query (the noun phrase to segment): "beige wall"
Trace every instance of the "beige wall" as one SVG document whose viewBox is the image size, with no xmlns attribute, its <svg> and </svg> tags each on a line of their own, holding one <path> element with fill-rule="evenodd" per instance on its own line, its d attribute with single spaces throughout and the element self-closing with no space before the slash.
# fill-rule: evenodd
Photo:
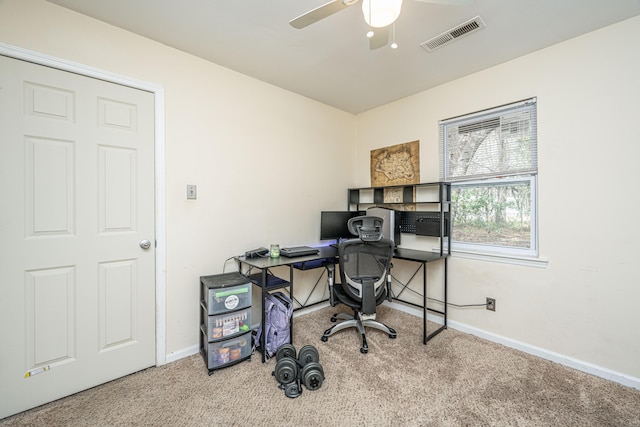
<svg viewBox="0 0 640 427">
<path fill-rule="evenodd" d="M 0 42 L 160 85 L 165 88 L 166 119 L 166 352 L 169 358 L 176 352 L 191 351 L 198 346 L 199 302 L 198 276 L 222 272 L 224 261 L 249 249 L 276 243 L 286 246 L 318 243 L 320 213 L 321 209 L 346 209 L 346 184 L 354 180 L 352 148 L 355 134 L 354 116 L 256 80 L 40 0 L 0 0 Z M 198 200 L 186 200 L 186 184 L 198 185 Z M 229 262 L 226 271 L 234 271 L 234 262 Z"/>
<path fill-rule="evenodd" d="M 632 19 L 359 115 L 357 148 L 358 185 L 369 185 L 368 153 L 372 149 L 419 139 L 421 143 L 421 163 L 422 181 L 437 181 L 439 172 L 439 120 L 531 97 L 538 98 L 540 255 L 548 260 L 547 268 L 528 267 L 453 257 L 450 261 L 449 301 L 460 304 L 484 302 L 486 296 L 497 298 L 496 313 L 480 309 L 450 309 L 450 318 L 454 321 L 638 378 L 640 374 L 640 318 L 637 314 L 640 297 L 640 228 L 637 220 L 640 205 L 636 187 L 640 144 L 636 128 L 640 117 L 640 52 L 636 43 L 640 38 L 640 16 Z M 433 244 L 416 239 L 410 243 L 415 247 L 429 249 Z"/>
<path fill-rule="evenodd" d="M 369 150 L 420 139 L 422 181 L 438 180 L 438 120 L 534 96 L 538 97 L 540 249 L 549 263 L 545 269 L 453 257 L 450 261 L 450 301 L 457 303 L 482 302 L 487 295 L 498 299 L 495 314 L 482 309 L 449 309 L 454 321 L 634 377 L 639 377 L 640 317 L 634 314 L 640 295 L 638 268 L 640 232 L 634 220 L 640 204 L 632 189 L 640 146 L 634 126 L 638 119 L 640 59 L 635 41 L 640 40 L 640 17 L 618 24 L 354 117 L 175 50 L 39 0 L 0 0 L 0 41 L 163 86 L 166 92 L 166 139 L 167 355 L 197 347 L 197 277 L 222 272 L 224 260 L 249 248 L 276 242 L 285 245 L 316 243 L 320 209 L 345 209 L 347 186 L 369 186 Z M 278 175 L 306 171 L 311 177 L 286 183 Z M 185 200 L 185 185 L 198 184 L 198 201 Z M 409 245 L 430 250 L 431 243 L 411 238 Z M 408 268 L 398 263 L 399 276 Z"/>
</svg>

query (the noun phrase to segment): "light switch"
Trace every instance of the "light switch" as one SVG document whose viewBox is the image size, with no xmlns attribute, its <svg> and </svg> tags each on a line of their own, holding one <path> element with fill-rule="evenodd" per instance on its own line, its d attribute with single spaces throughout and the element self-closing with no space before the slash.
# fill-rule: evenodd
<svg viewBox="0 0 640 427">
<path fill-rule="evenodd" d="M 187 185 L 187 199 L 197 199 L 197 186 L 195 185 Z"/>
</svg>

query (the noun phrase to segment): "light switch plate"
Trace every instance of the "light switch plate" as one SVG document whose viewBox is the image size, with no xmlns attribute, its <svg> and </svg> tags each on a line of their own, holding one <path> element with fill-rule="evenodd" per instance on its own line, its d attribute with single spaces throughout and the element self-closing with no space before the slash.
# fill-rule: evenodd
<svg viewBox="0 0 640 427">
<path fill-rule="evenodd" d="M 197 199 L 197 186 L 195 185 L 187 185 L 187 199 Z"/>
</svg>

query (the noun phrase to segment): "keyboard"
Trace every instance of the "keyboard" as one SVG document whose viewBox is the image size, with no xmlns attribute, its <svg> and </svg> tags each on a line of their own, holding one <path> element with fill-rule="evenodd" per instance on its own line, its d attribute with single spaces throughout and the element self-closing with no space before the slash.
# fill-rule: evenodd
<svg viewBox="0 0 640 427">
<path fill-rule="evenodd" d="M 307 246 L 299 246 L 295 247 L 281 248 L 280 255 L 286 257 L 296 257 L 310 255 L 314 255 L 319 253 L 319 249 Z"/>
</svg>

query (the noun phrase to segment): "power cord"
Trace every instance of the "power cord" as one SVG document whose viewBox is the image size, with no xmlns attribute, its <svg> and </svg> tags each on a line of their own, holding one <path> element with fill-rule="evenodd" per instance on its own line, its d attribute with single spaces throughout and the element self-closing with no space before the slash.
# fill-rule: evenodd
<svg viewBox="0 0 640 427">
<path fill-rule="evenodd" d="M 236 257 L 237 256 L 234 256 L 230 257 L 224 261 L 223 265 L 223 269 L 222 273 L 225 273 L 226 265 L 229 261 L 235 259 Z"/>
<path fill-rule="evenodd" d="M 485 307 L 489 304 L 488 303 L 476 304 L 463 304 L 447 303 L 447 305 L 451 305 L 452 306 L 461 308 L 468 307 Z M 434 301 L 443 304 L 443 301 L 438 300 L 438 299 L 427 297 L 428 300 Z"/>
<path fill-rule="evenodd" d="M 458 304 L 447 302 L 447 305 L 459 308 L 472 307 L 486 307 L 489 303 L 490 302 L 475 304 Z M 415 290 L 408 287 L 406 287 L 402 290 L 407 290 L 421 297 L 423 296 L 421 293 Z M 428 300 L 442 304 L 444 304 L 444 302 L 438 299 L 430 297 L 427 297 L 427 301 Z"/>
</svg>

